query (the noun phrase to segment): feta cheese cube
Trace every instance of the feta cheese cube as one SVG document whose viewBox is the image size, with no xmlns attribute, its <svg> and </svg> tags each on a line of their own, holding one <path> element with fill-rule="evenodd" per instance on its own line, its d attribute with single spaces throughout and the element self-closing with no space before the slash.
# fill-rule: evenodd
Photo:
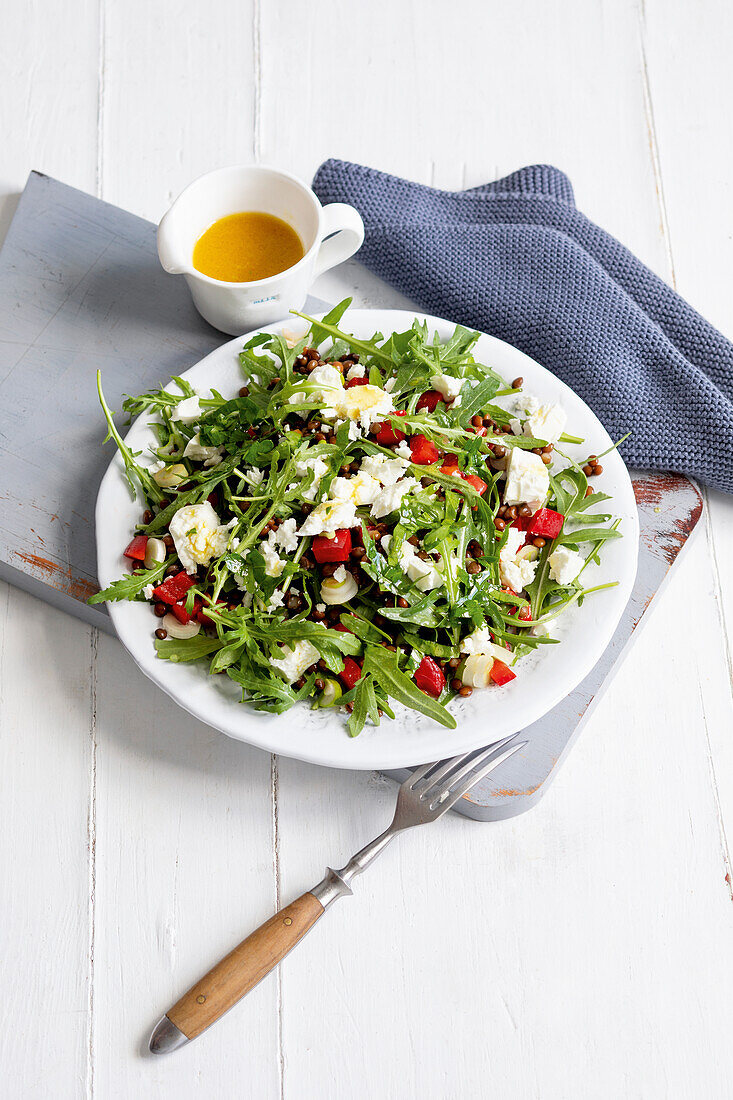
<svg viewBox="0 0 733 1100">
<path fill-rule="evenodd" d="M 219 557 L 226 549 L 230 533 L 229 527 L 220 525 L 218 516 L 209 501 L 201 504 L 185 506 L 177 511 L 169 524 L 169 533 L 173 539 L 178 556 L 184 569 L 190 574 L 195 572 L 198 565 L 208 565 L 214 557 Z"/>
<path fill-rule="evenodd" d="M 527 503 L 537 508 L 541 506 L 545 499 L 549 490 L 549 471 L 538 454 L 512 446 L 507 463 L 504 503 L 508 505 Z"/>
<path fill-rule="evenodd" d="M 210 467 L 217 465 L 222 461 L 222 457 L 224 450 L 223 446 L 216 447 L 201 444 L 198 433 L 196 433 L 187 443 L 183 453 L 184 457 L 190 458 L 195 461 L 203 461 L 205 466 Z"/>
<path fill-rule="evenodd" d="M 354 527 L 357 523 L 354 501 L 332 500 L 327 500 L 316 506 L 303 523 L 297 533 L 302 536 L 325 535 L 332 538 L 337 530 Z"/>
<path fill-rule="evenodd" d="M 404 476 L 410 460 L 401 456 L 391 459 L 380 453 L 371 456 L 367 456 L 362 460 L 360 471 L 368 474 L 379 481 L 384 486 L 393 485 Z"/>
<path fill-rule="evenodd" d="M 431 379 L 431 387 L 442 395 L 446 401 L 451 401 L 458 397 L 466 379 L 455 377 L 441 373 L 433 375 Z"/>
<path fill-rule="evenodd" d="M 288 553 L 292 553 L 297 549 L 298 541 L 296 530 L 297 522 L 294 518 L 289 518 L 281 523 L 276 531 L 270 531 L 268 538 L 269 543 L 273 548 L 277 547 Z"/>
<path fill-rule="evenodd" d="M 553 444 L 557 442 L 564 429 L 567 419 L 567 414 L 559 404 L 544 404 L 530 414 L 524 425 L 524 434 Z"/>
<path fill-rule="evenodd" d="M 185 399 L 177 404 L 171 413 L 171 419 L 183 423 L 190 423 L 196 421 L 202 414 L 199 398 L 196 395 Z"/>
<path fill-rule="evenodd" d="M 551 579 L 560 585 L 569 585 L 577 576 L 584 563 L 584 559 L 579 553 L 564 546 L 558 546 L 548 558 Z"/>
<path fill-rule="evenodd" d="M 271 663 L 284 677 L 288 683 L 292 683 L 299 679 L 307 669 L 319 659 L 319 651 L 308 641 L 303 639 L 296 642 L 294 646 L 283 647 L 284 656 L 280 658 L 272 658 Z"/>
<path fill-rule="evenodd" d="M 346 377 L 348 382 L 357 378 L 361 378 L 365 377 L 365 366 L 361 364 L 354 364 L 348 371 Z"/>
<path fill-rule="evenodd" d="M 265 563 L 265 572 L 267 576 L 273 577 L 277 577 L 281 576 L 286 563 L 278 554 L 272 544 L 268 541 L 263 541 L 260 545 L 259 549 L 263 556 Z"/>
<path fill-rule="evenodd" d="M 364 431 L 368 431 L 373 423 L 393 410 L 394 406 L 390 394 L 380 387 L 368 384 L 343 390 L 337 394 L 329 393 L 329 400 L 333 407 L 336 415 L 344 420 L 358 421 Z"/>
<path fill-rule="evenodd" d="M 379 519 L 399 509 L 403 498 L 411 491 L 418 488 L 420 483 L 416 479 L 409 477 L 405 477 L 396 484 L 388 485 L 384 487 L 374 501 L 371 507 L 371 515 L 375 518 Z"/>
<path fill-rule="evenodd" d="M 460 652 L 470 655 L 490 653 L 490 648 L 493 643 L 490 634 L 488 626 L 484 626 L 476 629 L 471 633 L 465 636 L 460 643 Z"/>
</svg>

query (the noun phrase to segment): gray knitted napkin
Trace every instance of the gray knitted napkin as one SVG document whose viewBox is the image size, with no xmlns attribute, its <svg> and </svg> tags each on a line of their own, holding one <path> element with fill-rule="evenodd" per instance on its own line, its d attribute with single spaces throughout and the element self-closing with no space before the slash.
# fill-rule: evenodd
<svg viewBox="0 0 733 1100">
<path fill-rule="evenodd" d="M 420 308 L 493 334 L 521 349 L 567 383 L 592 407 L 614 439 L 631 432 L 621 451 L 629 465 L 685 473 L 724 491 L 733 492 L 733 346 L 685 301 L 614 238 L 594 224 L 575 207 L 571 182 L 558 169 L 541 165 L 526 167 L 496 182 L 466 192 L 443 192 L 352 163 L 329 160 L 318 169 L 313 186 L 322 202 L 348 201 L 362 213 L 367 235 L 358 260 L 416 302 Z"/>
</svg>

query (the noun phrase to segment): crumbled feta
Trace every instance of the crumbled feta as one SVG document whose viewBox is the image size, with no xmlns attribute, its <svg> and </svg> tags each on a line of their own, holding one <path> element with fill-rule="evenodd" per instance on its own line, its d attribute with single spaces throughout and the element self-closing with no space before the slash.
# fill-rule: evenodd
<svg viewBox="0 0 733 1100">
<path fill-rule="evenodd" d="M 524 426 L 524 434 L 553 444 L 557 442 L 564 429 L 567 419 L 567 415 L 564 409 L 558 404 L 541 405 L 530 414 Z"/>
<path fill-rule="evenodd" d="M 332 397 L 331 391 L 343 392 L 344 384 L 343 377 L 340 371 L 336 368 L 328 364 L 324 364 L 315 368 L 308 376 L 308 382 L 318 384 L 321 388 L 322 399 L 330 402 Z"/>
<path fill-rule="evenodd" d="M 280 589 L 275 589 L 267 603 L 268 610 L 275 610 L 283 605 L 284 599 L 284 592 Z"/>
<path fill-rule="evenodd" d="M 327 473 L 329 468 L 326 462 L 318 456 L 297 460 L 294 468 L 299 477 L 304 478 L 312 471 L 313 475 L 313 481 L 310 487 L 302 492 L 303 497 L 307 500 L 314 501 L 319 488 L 322 477 Z"/>
<path fill-rule="evenodd" d="M 409 462 L 412 461 L 411 451 L 406 439 L 402 439 L 395 449 L 395 454 Z"/>
<path fill-rule="evenodd" d="M 222 456 L 224 453 L 224 446 L 215 447 L 201 444 L 198 433 L 196 433 L 188 442 L 182 455 L 195 461 L 203 461 L 206 467 L 212 467 L 219 464 L 222 460 Z"/>
<path fill-rule="evenodd" d="M 300 678 L 306 670 L 319 659 L 319 651 L 307 640 L 303 639 L 296 642 L 294 646 L 283 647 L 284 657 L 271 659 L 272 666 L 282 673 L 288 683 L 292 683 Z"/>
<path fill-rule="evenodd" d="M 518 436 L 523 434 L 523 430 L 521 420 L 514 418 L 510 420 L 509 425 L 511 431 L 514 435 Z"/>
<path fill-rule="evenodd" d="M 375 518 L 380 519 L 394 511 L 398 510 L 404 496 L 414 489 L 419 488 L 419 483 L 415 478 L 406 477 L 397 483 L 385 486 L 371 505 L 371 515 Z"/>
<path fill-rule="evenodd" d="M 343 565 L 339 565 L 333 574 L 333 578 L 335 582 L 339 583 L 343 583 L 346 579 L 348 575 L 346 570 Z"/>
<path fill-rule="evenodd" d="M 279 577 L 283 572 L 286 562 L 280 557 L 272 544 L 268 540 L 261 543 L 259 548 L 263 556 L 265 563 L 265 572 L 267 576 L 274 577 Z"/>
<path fill-rule="evenodd" d="M 199 398 L 196 395 L 185 399 L 177 404 L 171 413 L 171 419 L 175 421 L 179 421 L 183 423 L 190 423 L 196 421 L 202 414 Z"/>
<path fill-rule="evenodd" d="M 149 600 L 153 599 L 154 585 L 148 583 L 143 590 L 143 594 L 145 599 Z"/>
<path fill-rule="evenodd" d="M 459 396 L 464 383 L 466 379 L 458 378 L 444 374 L 434 374 L 431 379 L 431 387 L 442 395 L 446 401 L 451 401 Z"/>
<path fill-rule="evenodd" d="M 326 609 L 326 604 L 324 603 L 317 603 L 316 606 L 316 610 L 320 612 L 321 613 L 325 613 Z"/>
<path fill-rule="evenodd" d="M 295 405 L 311 401 L 317 403 L 326 402 L 330 405 L 343 389 L 344 383 L 342 375 L 336 368 L 324 364 L 316 368 L 297 385 L 305 387 L 314 383 L 319 387 L 312 391 L 299 388 L 288 398 L 288 403 Z M 298 413 L 303 417 L 308 417 L 308 411 Z"/>
<path fill-rule="evenodd" d="M 385 392 L 390 393 L 393 391 L 396 380 L 395 378 L 389 378 L 384 385 Z"/>
<path fill-rule="evenodd" d="M 221 555 L 226 548 L 230 532 L 228 526 L 221 526 L 217 515 L 210 502 L 186 506 L 178 510 L 172 518 L 169 527 L 169 532 L 174 541 L 177 554 L 185 570 L 189 573 L 194 573 L 198 565 L 208 565 L 213 558 Z"/>
<path fill-rule="evenodd" d="M 549 490 L 549 471 L 538 454 L 512 446 L 507 462 L 506 473 L 506 483 L 503 502 L 508 505 L 527 503 L 534 506 L 534 510 L 541 506 L 545 499 Z"/>
<path fill-rule="evenodd" d="M 270 531 L 268 538 L 271 547 L 281 549 L 286 553 L 292 553 L 297 549 L 298 541 L 296 532 L 297 522 L 294 518 L 289 518 L 282 522 L 276 531 Z"/>
<path fill-rule="evenodd" d="M 403 572 L 421 591 L 426 592 L 440 586 L 444 580 L 443 574 L 438 564 L 431 560 L 424 560 L 419 557 L 415 548 L 405 540 L 399 548 L 398 563 Z M 381 545 L 388 553 L 393 536 L 388 534 L 381 537 Z"/>
<path fill-rule="evenodd" d="M 264 481 L 264 470 L 254 467 L 249 467 L 244 471 L 249 484 L 255 487 L 259 486 Z"/>
<path fill-rule="evenodd" d="M 548 558 L 551 579 L 562 585 L 569 585 L 577 576 L 584 563 L 584 559 L 579 553 L 564 546 L 558 546 Z"/>
<path fill-rule="evenodd" d="M 364 431 L 369 431 L 373 423 L 393 410 L 392 398 L 388 392 L 377 386 L 369 384 L 362 386 L 354 387 L 338 391 L 329 391 L 328 400 L 333 407 L 333 415 L 347 421 L 358 421 Z"/>
<path fill-rule="evenodd" d="M 369 505 L 373 503 L 381 491 L 381 487 L 379 481 L 361 469 L 353 478 L 337 477 L 332 484 L 331 492 L 334 499 L 351 500 L 356 505 Z"/>
<path fill-rule="evenodd" d="M 507 539 L 500 552 L 500 572 L 502 583 L 517 593 L 521 592 L 534 578 L 538 562 L 516 557 L 524 542 L 525 536 L 523 532 L 511 526 L 507 534 Z"/>
<path fill-rule="evenodd" d="M 357 523 L 354 501 L 332 500 L 326 500 L 315 507 L 303 523 L 297 533 L 302 536 L 325 535 L 332 538 L 337 530 L 354 527 Z"/>
<path fill-rule="evenodd" d="M 361 364 L 354 364 L 348 371 L 346 376 L 347 382 L 357 378 L 361 378 L 365 377 L 365 366 Z"/>
<path fill-rule="evenodd" d="M 385 486 L 393 485 L 404 476 L 409 462 L 403 457 L 388 459 L 382 454 L 376 454 L 371 456 L 367 456 L 363 459 L 360 467 L 361 471 L 368 474 Z"/>
<path fill-rule="evenodd" d="M 465 636 L 460 643 L 460 652 L 470 655 L 479 654 L 486 654 L 491 652 L 492 640 L 488 626 L 484 626 L 476 629 L 471 633 Z"/>
</svg>

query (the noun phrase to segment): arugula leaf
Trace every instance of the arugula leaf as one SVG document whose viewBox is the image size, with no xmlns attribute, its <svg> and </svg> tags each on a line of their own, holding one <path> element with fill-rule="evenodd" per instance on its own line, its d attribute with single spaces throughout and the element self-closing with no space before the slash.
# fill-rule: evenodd
<svg viewBox="0 0 733 1100">
<path fill-rule="evenodd" d="M 104 602 L 114 602 L 122 600 L 132 600 L 142 593 L 144 588 L 149 584 L 156 584 L 163 576 L 167 567 L 173 559 L 169 558 L 149 569 L 142 568 L 133 574 L 126 575 L 114 582 L 107 588 L 94 594 L 86 600 L 90 604 L 98 604 Z"/>
<path fill-rule="evenodd" d="M 363 675 L 370 672 L 388 696 L 408 707 L 417 710 L 446 727 L 452 729 L 457 725 L 455 717 L 447 711 L 443 705 L 420 690 L 414 682 L 400 670 L 398 663 L 398 655 L 381 647 L 367 647 L 363 668 Z"/>
</svg>

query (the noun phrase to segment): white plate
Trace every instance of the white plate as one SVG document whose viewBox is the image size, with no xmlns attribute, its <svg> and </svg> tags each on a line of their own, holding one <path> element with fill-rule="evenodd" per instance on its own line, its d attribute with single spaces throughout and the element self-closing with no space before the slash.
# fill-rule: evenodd
<svg viewBox="0 0 733 1100">
<path fill-rule="evenodd" d="M 562 643 L 540 648 L 517 665 L 517 678 L 504 688 L 488 688 L 450 704 L 459 724 L 451 731 L 409 710 L 398 709 L 395 721 L 384 718 L 380 727 L 367 726 L 359 737 L 351 740 L 346 731 L 344 715 L 333 710 L 313 711 L 302 703 L 280 717 L 257 712 L 239 701 L 239 689 L 225 676 L 208 677 L 205 667 L 158 660 L 152 643 L 156 622 L 148 605 L 126 601 L 107 605 L 118 635 L 142 671 L 187 711 L 228 735 L 276 753 L 334 767 L 357 769 L 390 769 L 455 755 L 517 731 L 540 718 L 576 687 L 598 660 L 610 640 L 631 593 L 636 569 L 638 541 L 638 518 L 630 479 L 622 460 L 615 451 L 603 459 L 604 473 L 595 484 L 614 498 L 606 507 L 622 520 L 623 537 L 605 544 L 600 567 L 589 566 L 584 575 L 590 585 L 615 580 L 618 586 L 590 596 L 581 608 L 574 607 L 560 617 Z M 508 381 L 522 375 L 525 390 L 544 401 L 559 401 L 568 413 L 568 432 L 585 438 L 584 445 L 566 449 L 580 457 L 605 451 L 612 441 L 594 414 L 573 391 L 520 351 L 492 336 L 482 335 L 474 351 L 476 359 L 495 369 Z M 116 454 L 102 482 L 95 510 L 99 582 L 104 588 L 124 573 L 126 561 L 121 554 L 141 516 L 142 504 L 131 499 L 121 460 Z M 242 383 L 237 355 L 247 337 L 238 337 L 220 347 L 182 376 L 201 391 L 212 386 L 224 394 L 235 394 Z M 361 338 L 408 329 L 415 314 L 394 310 L 349 310 L 341 325 Z M 134 450 L 146 450 L 155 440 L 145 416 L 132 425 L 126 440 Z M 445 339 L 453 332 L 455 325 L 445 320 L 420 316 Z M 268 328 L 268 332 L 296 327 L 292 320 Z"/>
</svg>

